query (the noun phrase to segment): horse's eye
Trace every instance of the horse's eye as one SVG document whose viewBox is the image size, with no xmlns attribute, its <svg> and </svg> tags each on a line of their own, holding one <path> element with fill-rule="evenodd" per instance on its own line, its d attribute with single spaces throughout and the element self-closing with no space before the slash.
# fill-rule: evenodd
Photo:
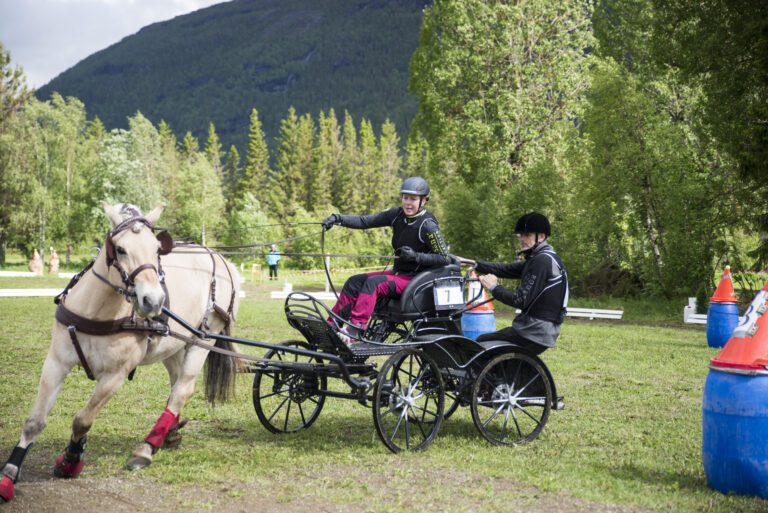
<svg viewBox="0 0 768 513">
<path fill-rule="evenodd" d="M 127 254 L 127 253 L 122 247 L 118 246 L 117 245 L 116 250 L 117 254 L 119 255 L 123 255 L 123 256 Z"/>
</svg>

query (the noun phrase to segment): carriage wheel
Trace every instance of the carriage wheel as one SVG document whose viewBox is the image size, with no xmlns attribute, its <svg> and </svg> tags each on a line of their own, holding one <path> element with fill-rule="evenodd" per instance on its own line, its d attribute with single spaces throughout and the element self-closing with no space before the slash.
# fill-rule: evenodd
<svg viewBox="0 0 768 513">
<path fill-rule="evenodd" d="M 443 417 L 444 419 L 448 419 L 452 415 L 455 413 L 460 405 L 459 396 L 453 391 L 445 390 L 445 411 Z"/>
<path fill-rule="evenodd" d="M 299 431 L 308 427 L 317 419 L 324 405 L 325 396 L 320 393 L 327 389 L 327 378 L 313 373 L 301 372 L 292 369 L 270 370 L 262 370 L 257 368 L 254 372 L 253 393 L 253 403 L 257 416 L 266 429 L 274 433 L 287 433 Z M 273 349 L 266 353 L 265 358 L 300 364 L 310 364 L 319 363 L 315 358 L 280 352 Z M 280 344 L 281 346 L 298 347 L 309 350 L 308 344 L 302 341 L 287 341 Z"/>
<path fill-rule="evenodd" d="M 495 445 L 516 445 L 534 440 L 541 432 L 548 419 L 552 403 L 552 388 L 542 362 L 523 354 L 513 353 L 498 356 L 492 360 L 482 369 L 473 387 L 471 409 L 474 423 L 484 438 Z"/>
<path fill-rule="evenodd" d="M 418 451 L 427 447 L 436 437 L 443 417 L 444 399 L 444 392 L 439 370 L 434 361 L 422 352 L 414 349 L 404 349 L 388 359 L 379 371 L 374 391 L 373 418 L 378 435 L 387 448 L 396 453 L 402 450 Z"/>
</svg>

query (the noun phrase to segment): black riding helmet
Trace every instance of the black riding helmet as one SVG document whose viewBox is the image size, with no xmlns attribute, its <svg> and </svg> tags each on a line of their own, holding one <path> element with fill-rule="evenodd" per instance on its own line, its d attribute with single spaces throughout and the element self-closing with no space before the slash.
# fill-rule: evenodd
<svg viewBox="0 0 768 513">
<path fill-rule="evenodd" d="M 542 214 L 535 212 L 531 212 L 525 214 L 518 219 L 515 228 L 515 233 L 519 234 L 524 233 L 542 233 L 549 237 L 551 233 L 551 228 L 548 219 Z"/>
<path fill-rule="evenodd" d="M 411 194 L 428 198 L 430 194 L 430 189 L 426 180 L 418 176 L 410 177 L 404 180 L 400 190 L 400 194 Z"/>
</svg>

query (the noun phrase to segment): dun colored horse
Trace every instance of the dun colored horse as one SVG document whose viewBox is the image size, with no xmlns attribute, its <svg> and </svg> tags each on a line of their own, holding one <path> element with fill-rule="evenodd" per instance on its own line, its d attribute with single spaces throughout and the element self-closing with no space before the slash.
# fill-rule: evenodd
<svg viewBox="0 0 768 513">
<path fill-rule="evenodd" d="M 194 390 L 196 379 L 207 359 L 206 396 L 209 401 L 225 400 L 232 387 L 237 360 L 168 336 L 176 326 L 159 316 L 164 305 L 192 324 L 214 333 L 228 331 L 238 308 L 239 276 L 235 268 L 219 255 L 198 246 L 186 246 L 190 251 L 172 253 L 173 242 L 165 231 L 155 236 L 154 226 L 164 207 L 159 207 L 144 217 L 135 206 L 123 204 L 113 206 L 101 203 L 112 227 L 99 254 L 91 264 L 74 278 L 57 300 L 59 304 L 52 332 L 52 342 L 43 366 L 37 398 L 23 427 L 20 439 L 0 473 L 0 502 L 12 500 L 25 455 L 43 430 L 65 378 L 79 364 L 96 383 L 93 393 L 83 408 L 74 416 L 70 441 L 54 464 L 54 475 L 74 479 L 83 469 L 86 436 L 99 412 L 138 366 L 162 362 L 169 373 L 171 388 L 166 407 L 146 438 L 136 448 L 125 466 L 130 470 L 150 466 L 157 449 L 180 442 L 180 412 Z M 228 343 L 218 342 L 217 346 L 232 350 Z"/>
</svg>

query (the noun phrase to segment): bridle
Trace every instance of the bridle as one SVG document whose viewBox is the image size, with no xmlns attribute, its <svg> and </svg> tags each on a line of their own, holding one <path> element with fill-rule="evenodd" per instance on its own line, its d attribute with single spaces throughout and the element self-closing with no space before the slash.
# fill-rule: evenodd
<svg viewBox="0 0 768 513">
<path fill-rule="evenodd" d="M 161 256 L 170 253 L 174 245 L 172 237 L 164 230 L 156 235 L 160 245 L 157 258 L 157 265 L 146 263 L 139 266 L 129 274 L 117 260 L 115 245 L 113 238 L 123 231 L 130 228 L 137 232 L 141 227 L 135 225 L 140 222 L 151 230 L 155 230 L 153 223 L 143 217 L 133 217 L 122 222 L 113 228 L 107 235 L 104 246 L 107 269 L 114 267 L 121 276 L 123 287 L 116 286 L 94 269 L 95 258 L 81 272 L 75 275 L 67 286 L 53 301 L 57 304 L 56 317 L 57 321 L 66 327 L 81 364 L 89 379 L 94 380 L 94 375 L 89 366 L 77 336 L 78 331 L 93 335 L 104 336 L 123 331 L 143 332 L 152 335 L 166 335 L 168 331 L 167 317 L 163 316 L 155 320 L 147 319 L 137 319 L 133 312 L 130 316 L 109 320 L 92 320 L 81 316 L 65 308 L 64 301 L 70 289 L 75 286 L 85 273 L 91 270 L 96 277 L 130 302 L 136 299 L 135 280 L 140 273 L 146 270 L 154 270 L 165 293 L 165 306 L 168 307 L 168 292 L 160 261 Z M 130 372 L 128 378 L 132 379 L 135 369 Z"/>
<path fill-rule="evenodd" d="M 146 270 L 154 270 L 161 284 L 165 282 L 160 260 L 161 256 L 170 253 L 173 248 L 173 239 L 165 229 L 155 236 L 160 243 L 160 249 L 157 256 L 157 265 L 150 263 L 141 264 L 130 273 L 126 271 L 117 258 L 114 237 L 127 229 L 138 231 L 136 227 L 137 223 L 141 223 L 154 231 L 156 226 L 144 217 L 133 217 L 122 222 L 113 228 L 106 236 L 104 247 L 107 269 L 114 267 L 118 272 L 121 278 L 123 287 L 112 284 L 108 279 L 100 274 L 95 269 L 91 269 L 95 276 L 118 293 L 126 297 L 126 300 L 130 301 L 135 298 L 135 279 L 142 272 Z"/>
</svg>

